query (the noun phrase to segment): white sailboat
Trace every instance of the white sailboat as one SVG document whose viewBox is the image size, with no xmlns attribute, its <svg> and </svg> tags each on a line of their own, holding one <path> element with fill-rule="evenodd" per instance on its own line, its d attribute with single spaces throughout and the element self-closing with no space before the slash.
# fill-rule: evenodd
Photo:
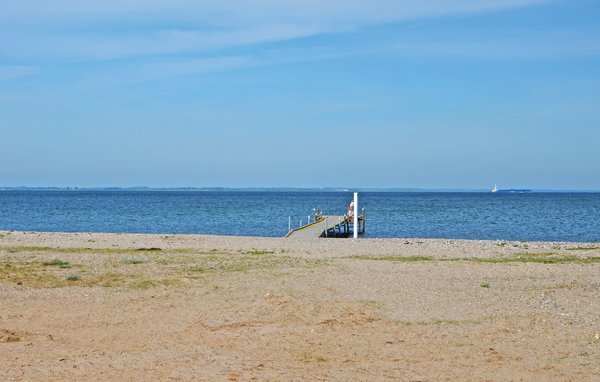
<svg viewBox="0 0 600 382">
<path fill-rule="evenodd" d="M 496 193 L 498 190 L 496 183 L 491 191 L 492 193 Z"/>
</svg>

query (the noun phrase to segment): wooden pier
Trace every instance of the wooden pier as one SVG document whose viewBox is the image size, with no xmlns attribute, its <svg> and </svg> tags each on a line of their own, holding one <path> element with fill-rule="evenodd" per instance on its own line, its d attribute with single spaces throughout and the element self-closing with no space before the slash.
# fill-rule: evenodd
<svg viewBox="0 0 600 382">
<path fill-rule="evenodd" d="M 289 231 L 285 236 L 288 238 L 346 238 L 353 235 L 353 227 L 352 216 L 343 215 L 345 216 L 325 215 L 315 214 L 314 222 L 305 225 Z M 358 233 L 362 235 L 365 231 L 365 209 L 362 210 L 362 215 L 358 217 Z"/>
</svg>

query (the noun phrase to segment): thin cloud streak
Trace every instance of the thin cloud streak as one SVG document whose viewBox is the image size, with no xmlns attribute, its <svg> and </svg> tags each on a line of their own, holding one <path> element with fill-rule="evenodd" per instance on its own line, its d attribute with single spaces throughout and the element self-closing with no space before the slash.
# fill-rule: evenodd
<svg viewBox="0 0 600 382">
<path fill-rule="evenodd" d="M 167 57 L 159 59 L 147 59 L 123 64 L 103 75 L 96 73 L 91 77 L 79 82 L 79 85 L 95 87 L 117 86 L 159 80 L 165 78 L 187 76 L 200 76 L 213 73 L 242 70 L 271 66 L 344 59 L 350 57 L 389 54 L 408 59 L 468 59 L 472 61 L 491 60 L 530 60 L 561 58 L 566 56 L 573 57 L 600 56 L 600 45 L 593 42 L 580 42 L 576 44 L 568 44 L 569 39 L 556 35 L 553 41 L 565 40 L 561 43 L 550 42 L 546 39 L 515 40 L 508 38 L 490 45 L 484 38 L 458 39 L 450 41 L 435 40 L 427 41 L 409 41 L 397 43 L 382 43 L 352 49 L 317 47 L 299 49 L 289 48 L 285 49 L 256 51 L 246 55 L 221 55 L 198 57 Z"/>
<path fill-rule="evenodd" d="M 478 40 L 438 41 L 437 40 L 422 42 L 409 41 L 380 47 L 380 51 L 392 52 L 408 58 L 431 58 L 481 60 L 536 60 L 587 57 L 600 56 L 600 45 L 594 41 L 581 41 L 572 44 L 562 36 L 557 36 L 557 40 L 537 39 L 533 38 L 516 40 L 509 39 L 496 41 L 492 44 L 486 41 Z"/>
<path fill-rule="evenodd" d="M 274 20 L 333 23 L 342 23 L 365 24 L 423 17 L 479 12 L 486 12 L 528 6 L 545 3 L 552 0 L 436 0 L 424 1 L 402 0 L 378 0 L 368 1 L 346 0 L 333 0 L 325 2 L 318 0 L 260 0 L 249 2 L 241 2 L 237 0 L 222 0 L 217 2 L 205 0 L 172 0 L 167 2 L 160 0 L 109 0 L 101 1 L 57 0 L 50 2 L 43 0 L 27 0 L 16 2 L 5 8 L 0 16 L 0 20 L 15 23 L 15 17 L 26 17 L 30 21 L 51 16 L 60 25 L 68 21 L 76 23 L 81 20 L 86 22 L 114 17 L 137 19 L 138 15 L 150 16 L 154 15 L 158 18 L 204 21 L 213 25 L 225 25 L 232 22 L 239 24 L 273 23 Z"/>
<path fill-rule="evenodd" d="M 66 0 L 53 1 L 31 0 L 12 4 L 0 14 L 0 30 L 4 30 L 0 42 L 3 46 L 2 57 L 36 60 L 63 60 L 72 61 L 118 59 L 134 57 L 168 55 L 184 53 L 206 53 L 207 51 L 294 39 L 353 30 L 372 25 L 422 18 L 491 11 L 536 5 L 550 0 L 442 0 L 419 2 L 405 0 L 347 1 L 337 0 L 323 3 L 315 0 L 262 1 L 248 2 L 225 0 L 219 2 L 178 0 L 168 2 L 153 0 L 140 1 L 136 0 L 89 2 Z"/>
<path fill-rule="evenodd" d="M 192 58 L 178 58 L 146 60 L 140 63 L 132 63 L 107 70 L 96 70 L 83 76 L 80 80 L 76 81 L 72 86 L 81 89 L 100 89 L 111 88 L 159 80 L 166 78 L 203 75 L 213 73 L 265 66 L 272 63 L 255 57 L 245 56 L 216 56 L 214 57 Z"/>
<path fill-rule="evenodd" d="M 8 81 L 14 79 L 21 77 L 32 75 L 38 72 L 38 68 L 33 66 L 4 66 L 0 65 L 0 82 Z"/>
<path fill-rule="evenodd" d="M 255 28 L 220 31 L 208 31 L 175 29 L 161 30 L 149 33 L 124 34 L 116 36 L 82 34 L 74 35 L 49 35 L 38 38 L 33 41 L 22 41 L 4 49 L 5 54 L 34 59 L 38 56 L 53 59 L 63 59 L 76 61 L 83 60 L 97 60 L 120 59 L 133 57 L 169 55 L 185 53 L 195 53 L 228 48 L 295 39 L 314 35 L 325 31 L 316 26 L 268 25 Z"/>
</svg>

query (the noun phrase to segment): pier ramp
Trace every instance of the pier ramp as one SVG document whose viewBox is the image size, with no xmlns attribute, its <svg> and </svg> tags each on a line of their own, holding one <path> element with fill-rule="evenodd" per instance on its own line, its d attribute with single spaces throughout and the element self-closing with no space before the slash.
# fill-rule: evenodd
<svg viewBox="0 0 600 382">
<path fill-rule="evenodd" d="M 347 218 L 345 216 L 323 215 L 320 219 L 314 222 L 292 230 L 284 237 L 291 238 L 318 238 L 323 236 L 327 236 L 329 232 L 335 233 L 338 232 L 348 232 Z"/>
<path fill-rule="evenodd" d="M 354 192 L 354 201 L 349 204 L 346 214 L 341 216 L 337 215 L 323 215 L 320 207 L 314 208 L 313 218 L 313 222 L 302 226 L 302 219 L 300 223 L 301 226 L 295 229 L 291 229 L 291 215 L 289 218 L 289 232 L 284 236 L 287 238 L 318 238 L 322 237 L 331 238 L 348 238 L 352 232 L 353 238 L 357 238 L 359 234 L 365 234 L 365 208 L 362 208 L 361 216 L 358 213 L 358 193 Z M 309 215 L 307 221 L 311 220 Z"/>
</svg>

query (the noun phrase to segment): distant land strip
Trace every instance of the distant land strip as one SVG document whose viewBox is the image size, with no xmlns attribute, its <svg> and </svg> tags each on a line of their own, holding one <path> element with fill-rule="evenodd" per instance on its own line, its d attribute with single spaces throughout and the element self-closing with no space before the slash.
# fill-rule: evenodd
<svg viewBox="0 0 600 382">
<path fill-rule="evenodd" d="M 123 187 L 84 187 L 70 186 L 58 187 L 4 186 L 0 186 L 0 191 L 112 191 L 117 192 L 122 191 L 126 192 L 137 191 L 175 191 L 183 192 L 187 191 L 196 192 L 200 191 L 205 192 L 404 192 L 409 193 L 419 192 L 460 193 L 464 192 L 473 193 L 487 193 L 492 191 L 488 189 L 441 188 L 370 188 L 360 187 L 356 188 L 348 187 L 242 187 L 149 187 L 145 186 Z M 527 189 L 528 192 L 541 193 L 598 193 L 600 190 L 538 189 Z M 507 190 L 498 190 L 502 192 Z"/>
</svg>

